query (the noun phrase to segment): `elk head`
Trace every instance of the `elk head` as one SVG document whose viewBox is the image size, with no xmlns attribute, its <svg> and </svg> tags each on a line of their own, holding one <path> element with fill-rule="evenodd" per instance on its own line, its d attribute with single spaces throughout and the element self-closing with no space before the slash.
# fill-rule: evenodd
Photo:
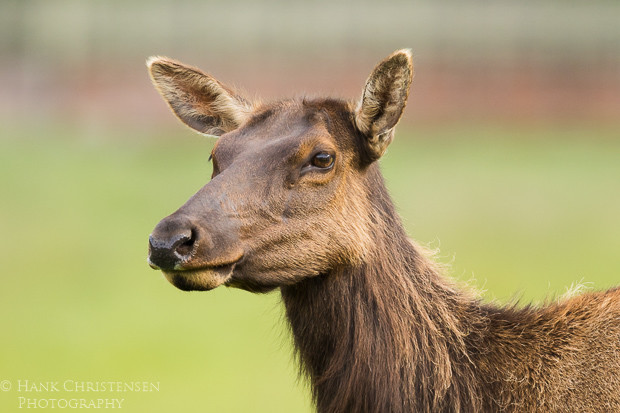
<svg viewBox="0 0 620 413">
<path fill-rule="evenodd" d="M 180 120 L 199 133 L 219 137 L 212 151 L 213 173 L 211 180 L 174 213 L 160 221 L 149 238 L 149 264 L 155 269 L 160 269 L 172 284 L 183 290 L 208 290 L 223 284 L 257 292 L 262 292 L 328 272 L 338 266 L 360 263 L 373 245 L 370 229 L 373 223 L 370 207 L 373 200 L 368 187 L 369 176 L 377 169 L 375 162 L 385 152 L 404 109 L 413 75 L 411 56 L 409 50 L 399 50 L 378 64 L 368 79 L 359 102 L 352 103 L 334 99 L 288 100 L 270 104 L 251 103 L 200 70 L 167 58 L 151 57 L 147 64 L 155 87 Z"/>
</svg>

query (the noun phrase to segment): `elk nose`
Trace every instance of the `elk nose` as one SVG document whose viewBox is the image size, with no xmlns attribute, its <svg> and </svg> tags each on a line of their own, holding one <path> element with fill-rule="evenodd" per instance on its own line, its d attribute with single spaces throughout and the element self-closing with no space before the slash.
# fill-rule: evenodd
<svg viewBox="0 0 620 413">
<path fill-rule="evenodd" d="M 178 266 L 191 258 L 196 240 L 195 236 L 196 232 L 188 225 L 178 225 L 164 220 L 158 224 L 153 232 L 149 237 L 149 248 L 148 261 L 150 266 L 155 269 L 168 270 L 180 269 Z"/>
</svg>

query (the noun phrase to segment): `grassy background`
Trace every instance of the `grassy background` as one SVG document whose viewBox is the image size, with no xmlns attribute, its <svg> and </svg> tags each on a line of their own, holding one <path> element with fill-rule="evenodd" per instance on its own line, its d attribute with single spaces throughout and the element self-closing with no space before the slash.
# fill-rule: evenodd
<svg viewBox="0 0 620 413">
<path fill-rule="evenodd" d="M 0 412 L 17 411 L 18 397 L 124 397 L 123 409 L 128 412 L 189 412 L 298 412 L 311 410 L 307 386 L 298 382 L 278 294 L 260 296 L 225 288 L 206 293 L 182 293 L 146 265 L 147 236 L 159 219 L 172 212 L 207 181 L 210 171 L 207 159 L 212 143 L 183 129 L 141 131 L 104 129 L 84 135 L 81 130 L 55 125 L 13 127 L 5 123 L 1 126 L 0 157 L 0 261 L 4 267 L 0 295 L 0 367 L 0 380 L 11 380 L 14 389 L 0 393 Z M 620 281 L 620 128 L 581 124 L 572 126 L 463 124 L 402 129 L 382 164 L 388 184 L 410 234 L 424 244 L 441 248 L 441 260 L 452 265 L 452 275 L 485 290 L 486 298 L 504 302 L 517 296 L 527 303 L 562 294 L 572 283 L 581 282 L 600 290 Z M 34 381 L 103 380 L 160 382 L 160 392 L 150 393 L 25 394 L 16 390 L 17 379 Z"/>
</svg>

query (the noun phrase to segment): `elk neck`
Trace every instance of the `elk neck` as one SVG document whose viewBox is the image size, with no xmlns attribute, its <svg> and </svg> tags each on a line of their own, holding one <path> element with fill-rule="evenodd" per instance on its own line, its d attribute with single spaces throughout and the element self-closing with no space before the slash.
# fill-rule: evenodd
<svg viewBox="0 0 620 413">
<path fill-rule="evenodd" d="M 367 188 L 371 207 L 373 247 L 361 263 L 337 267 L 330 272 L 281 289 L 283 299 L 302 373 L 309 377 L 319 412 L 368 412 L 441 411 L 450 406 L 454 411 L 479 407 L 479 394 L 473 386 L 475 381 L 468 349 L 482 327 L 476 325 L 481 319 L 477 302 L 455 288 L 440 275 L 437 265 L 416 245 L 408 238 L 388 194 L 377 166 L 373 165 L 368 172 Z"/>
</svg>

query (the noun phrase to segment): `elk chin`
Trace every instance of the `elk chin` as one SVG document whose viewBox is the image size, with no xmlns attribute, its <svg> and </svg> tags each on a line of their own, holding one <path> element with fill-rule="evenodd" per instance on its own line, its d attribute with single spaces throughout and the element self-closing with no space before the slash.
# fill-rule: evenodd
<svg viewBox="0 0 620 413">
<path fill-rule="evenodd" d="M 227 282 L 232 276 L 236 263 L 235 263 L 220 266 L 178 271 L 162 271 L 169 282 L 180 290 L 187 291 L 206 291 L 211 290 Z"/>
</svg>

